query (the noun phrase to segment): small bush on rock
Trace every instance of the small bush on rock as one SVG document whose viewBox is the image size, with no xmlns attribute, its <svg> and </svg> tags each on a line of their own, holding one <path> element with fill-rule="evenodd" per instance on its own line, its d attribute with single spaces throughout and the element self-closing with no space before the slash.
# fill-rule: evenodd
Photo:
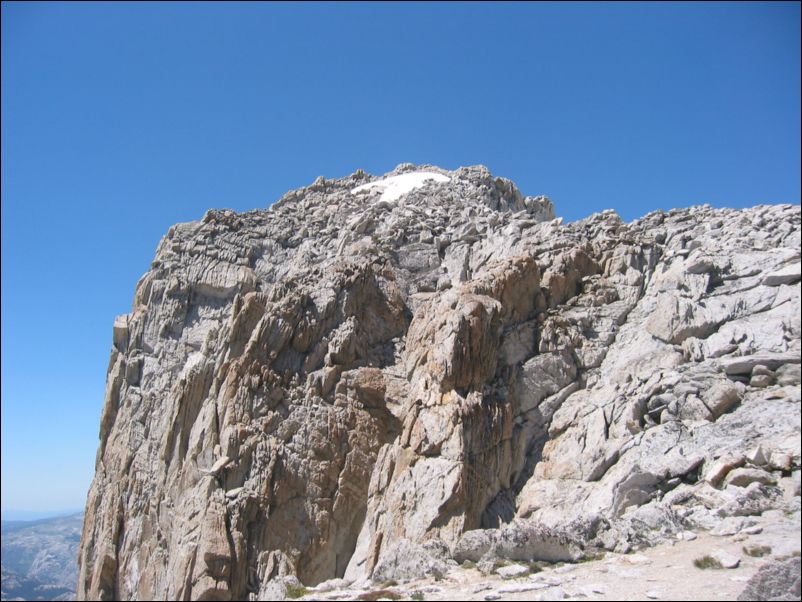
<svg viewBox="0 0 802 602">
<path fill-rule="evenodd" d="M 705 556 L 698 558 L 693 561 L 694 566 L 699 569 L 721 569 L 723 568 L 720 562 L 711 556 L 706 554 Z"/>
<path fill-rule="evenodd" d="M 744 553 L 749 556 L 754 557 L 762 557 L 770 554 L 773 549 L 769 546 L 759 546 L 745 546 L 742 548 Z"/>
</svg>

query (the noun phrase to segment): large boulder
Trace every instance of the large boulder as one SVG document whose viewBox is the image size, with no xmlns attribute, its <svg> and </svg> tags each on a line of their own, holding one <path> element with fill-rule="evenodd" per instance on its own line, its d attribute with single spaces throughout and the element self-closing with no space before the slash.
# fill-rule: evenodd
<svg viewBox="0 0 802 602">
<path fill-rule="evenodd" d="M 799 556 L 784 560 L 772 560 L 764 564 L 747 583 L 742 593 L 738 596 L 738 600 L 746 601 L 753 600 L 799 600 L 802 594 L 800 582 L 801 569 Z"/>
</svg>

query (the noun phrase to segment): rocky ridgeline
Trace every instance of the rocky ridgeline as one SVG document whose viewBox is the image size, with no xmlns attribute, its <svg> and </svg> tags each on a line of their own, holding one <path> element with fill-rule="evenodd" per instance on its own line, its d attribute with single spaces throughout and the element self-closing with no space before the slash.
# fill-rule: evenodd
<svg viewBox="0 0 802 602">
<path fill-rule="evenodd" d="M 209 211 L 200 222 L 175 225 L 161 242 L 151 269 L 137 285 L 132 312 L 115 320 L 95 479 L 89 493 L 80 552 L 79 599 L 274 599 L 296 578 L 309 587 L 338 577 L 344 583 L 411 579 L 442 574 L 453 562 L 574 561 L 608 550 L 619 553 L 700 531 L 737 533 L 754 516 L 777 508 L 799 518 L 800 501 L 800 207 L 781 204 L 736 210 L 701 207 L 654 212 L 628 225 L 610 210 L 568 225 L 555 218 L 548 198 L 522 196 L 513 183 L 478 167 L 455 170 L 402 165 L 382 180 L 360 172 L 291 192 L 266 211 Z"/>
</svg>

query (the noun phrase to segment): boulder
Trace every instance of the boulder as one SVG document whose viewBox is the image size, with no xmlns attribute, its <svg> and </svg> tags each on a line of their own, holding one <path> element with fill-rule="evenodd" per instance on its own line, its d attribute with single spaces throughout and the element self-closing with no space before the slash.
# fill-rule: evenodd
<svg viewBox="0 0 802 602">
<path fill-rule="evenodd" d="M 763 277 L 762 284 L 766 286 L 777 286 L 791 284 L 799 281 L 802 276 L 802 265 L 798 262 L 771 272 Z"/>
<path fill-rule="evenodd" d="M 448 571 L 448 565 L 441 559 L 432 554 L 422 546 L 414 544 L 405 539 L 401 539 L 385 550 L 378 562 L 371 577 L 374 581 L 379 582 L 392 580 L 419 579 L 430 577 L 437 579 L 442 579 Z"/>
<path fill-rule="evenodd" d="M 764 563 L 747 583 L 743 591 L 739 594 L 738 599 L 743 601 L 758 600 L 799 600 L 801 595 L 800 584 L 800 576 L 801 570 L 799 556 L 784 560 L 774 559 Z"/>
</svg>

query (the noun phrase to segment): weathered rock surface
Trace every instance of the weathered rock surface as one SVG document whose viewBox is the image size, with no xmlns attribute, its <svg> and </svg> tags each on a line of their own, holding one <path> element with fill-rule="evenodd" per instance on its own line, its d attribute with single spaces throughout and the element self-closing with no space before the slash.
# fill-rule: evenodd
<svg viewBox="0 0 802 602">
<path fill-rule="evenodd" d="M 569 533 L 559 533 L 538 524 L 529 524 L 525 521 L 515 520 L 499 529 L 479 529 L 466 532 L 454 546 L 453 557 L 458 562 L 469 560 L 475 562 L 486 556 L 515 560 L 523 560 L 527 561 L 540 560 L 549 562 L 574 561 L 582 559 L 582 543 L 574 540 Z"/>
<path fill-rule="evenodd" d="M 773 560 L 766 563 L 749 581 L 743 592 L 739 595 L 738 600 L 799 600 L 802 595 L 802 589 L 800 585 L 800 574 L 802 569 L 799 557 L 782 560 Z"/>
<path fill-rule="evenodd" d="M 655 212 L 627 225 L 611 210 L 563 225 L 545 197 L 523 197 L 512 183 L 477 167 L 448 171 L 402 164 L 384 181 L 362 173 L 293 191 L 265 212 L 209 211 L 200 222 L 175 225 L 161 242 L 151 269 L 137 285 L 132 312 L 115 320 L 95 478 L 89 494 L 81 544 L 79 599 L 273 599 L 298 579 L 307 587 L 339 577 L 349 581 L 442 573 L 451 556 L 485 545 L 493 554 L 527 560 L 558 553 L 573 558 L 600 547 L 620 551 L 779 508 L 798 513 L 800 453 L 800 208 L 789 204 L 734 210 L 705 207 Z"/>
</svg>

